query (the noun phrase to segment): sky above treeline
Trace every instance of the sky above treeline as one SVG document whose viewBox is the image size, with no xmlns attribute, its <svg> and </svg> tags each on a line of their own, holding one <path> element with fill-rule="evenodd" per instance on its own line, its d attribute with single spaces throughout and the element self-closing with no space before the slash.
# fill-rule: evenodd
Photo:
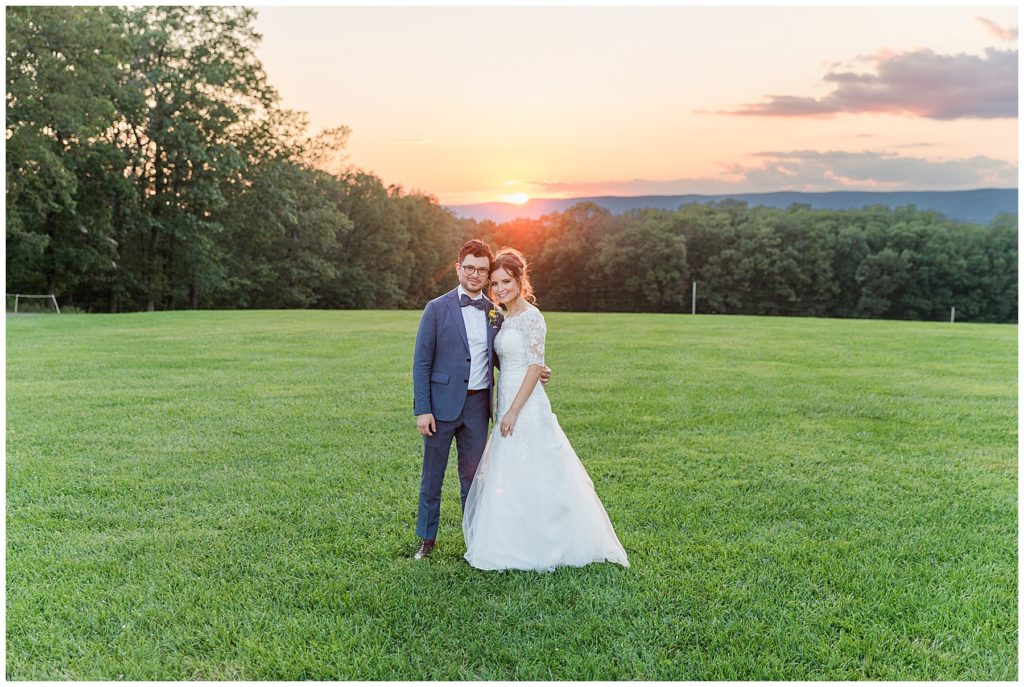
<svg viewBox="0 0 1024 687">
<path fill-rule="evenodd" d="M 258 7 L 257 31 L 264 35 L 258 54 L 285 107 L 308 112 L 311 132 L 342 125 L 349 126 L 348 163 L 379 175 L 385 183 L 434 194 L 444 205 L 494 201 L 523 202 L 526 198 L 850 190 L 946 190 L 1018 186 L 1018 15 L 1016 7 L 619 7 L 603 6 L 295 7 Z"/>
</svg>

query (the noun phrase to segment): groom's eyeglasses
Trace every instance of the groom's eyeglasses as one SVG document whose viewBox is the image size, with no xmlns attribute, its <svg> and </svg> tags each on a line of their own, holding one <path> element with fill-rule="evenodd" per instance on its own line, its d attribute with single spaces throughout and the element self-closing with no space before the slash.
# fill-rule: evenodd
<svg viewBox="0 0 1024 687">
<path fill-rule="evenodd" d="M 489 271 L 489 267 L 483 267 L 475 268 L 460 264 L 460 266 L 467 275 L 477 274 L 481 276 L 487 276 Z"/>
</svg>

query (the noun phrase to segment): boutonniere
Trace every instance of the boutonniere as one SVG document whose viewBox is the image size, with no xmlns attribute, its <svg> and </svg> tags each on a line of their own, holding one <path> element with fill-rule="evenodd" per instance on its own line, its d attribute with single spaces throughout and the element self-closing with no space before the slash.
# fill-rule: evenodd
<svg viewBox="0 0 1024 687">
<path fill-rule="evenodd" d="M 488 323 L 490 327 L 495 328 L 497 325 L 498 318 L 498 314 L 497 310 L 492 308 L 487 312 Z"/>
</svg>

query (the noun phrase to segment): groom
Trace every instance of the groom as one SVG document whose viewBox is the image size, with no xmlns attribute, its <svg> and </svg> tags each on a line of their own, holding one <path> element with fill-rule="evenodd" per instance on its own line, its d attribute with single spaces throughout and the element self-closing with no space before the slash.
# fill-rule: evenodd
<svg viewBox="0 0 1024 687">
<path fill-rule="evenodd" d="M 424 438 L 424 453 L 416 531 L 421 543 L 413 558 L 425 559 L 434 548 L 438 526 L 443 479 L 453 437 L 456 441 L 462 508 L 465 502 L 488 438 L 488 426 L 492 413 L 493 368 L 497 361 L 493 350 L 495 338 L 503 320 L 500 310 L 482 294 L 488 282 L 492 253 L 487 243 L 474 239 L 463 244 L 455 267 L 459 282 L 457 288 L 429 302 L 422 315 L 416 338 L 413 369 L 414 407 L 418 431 Z M 551 371 L 545 367 L 541 381 L 547 383 Z"/>
</svg>

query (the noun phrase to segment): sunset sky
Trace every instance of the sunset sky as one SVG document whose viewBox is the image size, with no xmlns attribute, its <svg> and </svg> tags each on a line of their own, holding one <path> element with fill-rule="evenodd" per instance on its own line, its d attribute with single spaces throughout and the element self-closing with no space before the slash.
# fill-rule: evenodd
<svg viewBox="0 0 1024 687">
<path fill-rule="evenodd" d="M 349 162 L 402 187 L 429 192 L 446 204 L 547 197 L 827 190 L 938 190 L 1017 186 L 1017 11 L 1015 7 L 550 7 L 276 7 L 260 7 L 256 29 L 265 36 L 258 53 L 285 107 L 308 112 L 312 131 L 342 125 L 350 126 Z"/>
</svg>

